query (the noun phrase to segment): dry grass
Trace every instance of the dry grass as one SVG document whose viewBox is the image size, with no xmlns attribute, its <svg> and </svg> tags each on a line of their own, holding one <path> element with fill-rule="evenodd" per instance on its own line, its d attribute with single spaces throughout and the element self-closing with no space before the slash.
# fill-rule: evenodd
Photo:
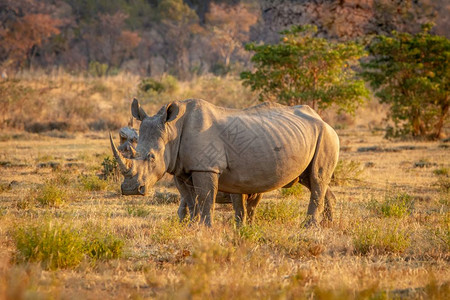
<svg viewBox="0 0 450 300">
<path fill-rule="evenodd" d="M 299 299 L 308 298 L 331 299 L 389 298 L 445 299 L 450 292 L 450 229 L 448 175 L 450 156 L 447 148 L 438 142 L 388 142 L 382 138 L 383 133 L 369 130 L 369 125 L 364 128 L 348 128 L 339 130 L 342 148 L 341 159 L 345 162 L 355 161 L 364 170 L 356 180 L 349 180 L 343 185 L 332 187 L 337 197 L 335 208 L 335 222 L 328 228 L 302 230 L 300 225 L 305 215 L 309 194 L 307 190 L 286 194 L 276 191 L 265 194 L 257 213 L 255 225 L 235 229 L 231 204 L 216 204 L 215 224 L 210 229 L 177 222 L 176 189 L 167 181 L 158 183 L 155 196 L 145 197 L 120 196 L 120 184 L 111 177 L 105 180 L 98 177 L 104 170 L 102 164 L 110 154 L 107 133 L 73 133 L 67 139 L 21 132 L 2 132 L 0 143 L 0 299 L 47 298 L 119 299 L 123 298 L 192 299 Z M 23 259 L 15 241 L 17 230 L 29 228 L 30 224 L 49 224 L 65 223 L 91 237 L 92 250 L 76 257 L 76 264 L 47 269 L 43 261 Z M 64 201 L 59 205 L 45 205 L 38 201 L 39 193 L 47 186 L 64 191 Z M 177 93 L 188 92 L 196 95 L 196 88 L 181 82 Z M 124 126 L 128 112 L 126 96 L 112 96 L 123 102 Z M 210 94 L 218 83 L 207 83 L 207 79 L 199 79 L 207 86 L 211 84 Z M 394 151 L 357 151 L 361 149 L 398 149 Z M 243 95 L 233 87 L 228 90 L 230 98 L 235 93 Z M 147 99 L 148 105 L 156 109 L 158 104 Z M 428 162 L 420 168 L 416 162 Z M 245 106 L 237 101 L 234 106 Z"/>
</svg>

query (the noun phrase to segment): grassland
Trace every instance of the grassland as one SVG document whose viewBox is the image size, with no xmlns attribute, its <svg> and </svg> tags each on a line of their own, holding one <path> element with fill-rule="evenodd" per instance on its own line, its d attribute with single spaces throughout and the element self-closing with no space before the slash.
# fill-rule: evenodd
<svg viewBox="0 0 450 300">
<path fill-rule="evenodd" d="M 341 162 L 335 177 L 333 189 L 337 197 L 335 222 L 326 228 L 303 229 L 300 225 L 304 218 L 309 197 L 307 190 L 275 191 L 266 194 L 258 208 L 256 222 L 253 226 L 235 227 L 231 204 L 217 204 L 213 228 L 206 228 L 177 222 L 176 189 L 168 177 L 155 186 L 155 196 L 143 197 L 121 196 L 119 189 L 120 183 L 112 177 L 105 180 L 99 178 L 106 157 L 111 156 L 106 131 L 33 134 L 22 131 L 3 130 L 0 138 L 0 299 L 153 299 L 301 299 L 305 298 L 330 299 L 446 299 L 450 293 L 450 234 L 449 191 L 450 145 L 444 142 L 390 141 L 383 139 L 383 132 L 373 129 L 382 117 L 374 117 L 375 107 L 369 107 L 354 121 L 337 126 L 341 142 Z M 181 84 L 174 97 L 196 97 L 204 87 L 207 95 L 224 88 L 221 79 L 202 79 L 188 87 Z M 242 93 L 237 87 L 223 92 L 233 100 L 234 106 L 243 106 Z M 219 96 L 213 102 L 229 105 Z M 148 95 L 147 105 L 157 107 Z M 114 103 L 126 102 L 118 96 Z M 114 84 L 103 83 L 113 90 Z M 117 122 L 127 122 L 125 116 Z"/>
</svg>

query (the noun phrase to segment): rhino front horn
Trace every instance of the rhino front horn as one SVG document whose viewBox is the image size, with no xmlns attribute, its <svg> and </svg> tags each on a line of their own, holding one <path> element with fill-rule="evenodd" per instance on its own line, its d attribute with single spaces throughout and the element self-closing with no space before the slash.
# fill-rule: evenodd
<svg viewBox="0 0 450 300">
<path fill-rule="evenodd" d="M 124 175 L 130 171 L 132 163 L 132 160 L 123 157 L 123 156 L 118 150 L 114 143 L 111 133 L 109 133 L 110 137 L 110 141 L 112 150 L 115 158 L 118 163 L 120 171 L 124 174 Z"/>
</svg>

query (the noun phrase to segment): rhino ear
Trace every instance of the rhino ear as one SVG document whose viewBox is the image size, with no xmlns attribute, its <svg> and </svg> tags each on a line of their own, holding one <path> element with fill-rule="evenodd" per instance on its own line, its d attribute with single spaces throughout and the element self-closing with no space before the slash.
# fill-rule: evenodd
<svg viewBox="0 0 450 300">
<path fill-rule="evenodd" d="M 144 118 L 148 116 L 147 115 L 143 109 L 139 104 L 137 99 L 135 98 L 134 98 L 131 106 L 131 110 L 132 116 L 141 121 L 143 121 Z"/>
<path fill-rule="evenodd" d="M 179 112 L 179 108 L 177 104 L 174 102 L 168 104 L 167 105 L 164 112 L 163 111 L 162 119 L 164 123 L 170 122 L 174 120 L 178 117 Z"/>
</svg>

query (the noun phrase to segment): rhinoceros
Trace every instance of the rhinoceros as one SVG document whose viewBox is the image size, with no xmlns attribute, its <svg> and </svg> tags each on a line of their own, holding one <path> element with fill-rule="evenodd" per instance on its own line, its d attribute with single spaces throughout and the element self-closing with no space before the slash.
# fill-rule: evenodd
<svg viewBox="0 0 450 300">
<path fill-rule="evenodd" d="M 308 106 L 302 105 L 290 107 L 272 103 L 265 103 L 242 110 L 222 108 L 203 100 L 193 99 L 173 102 L 163 106 L 155 116 L 148 116 L 135 98 L 131 106 L 132 115 L 141 121 L 136 157 L 132 159 L 126 159 L 118 151 L 110 135 L 112 151 L 125 178 L 120 188 L 123 195 L 145 195 L 154 184 L 166 173 L 173 174 L 179 192 L 189 205 L 193 206 L 192 217 L 207 226 L 211 225 L 217 191 L 243 195 L 262 193 L 298 182 L 306 186 L 311 192 L 305 226 L 318 225 L 321 212 L 325 222 L 332 221 L 332 203 L 335 198 L 328 185 L 337 163 L 339 154 L 339 140 L 335 131 L 313 110 Z M 243 211 L 243 205 L 236 204 L 235 209 Z"/>
<path fill-rule="evenodd" d="M 251 194 L 247 195 L 233 194 L 218 192 L 216 198 L 216 203 L 232 203 L 235 211 L 235 220 L 238 225 L 245 224 L 246 222 L 253 223 L 256 207 L 262 196 L 261 194 Z M 136 155 L 136 149 L 138 138 L 138 133 L 134 127 L 133 129 L 133 119 L 131 119 L 127 127 L 123 127 L 119 130 L 120 144 L 118 148 L 119 153 L 125 158 L 134 158 Z M 180 221 L 183 221 L 187 214 L 189 206 L 186 197 L 181 197 L 180 201 L 180 205 L 177 211 Z M 188 211 L 193 212 L 193 205 Z"/>
</svg>

